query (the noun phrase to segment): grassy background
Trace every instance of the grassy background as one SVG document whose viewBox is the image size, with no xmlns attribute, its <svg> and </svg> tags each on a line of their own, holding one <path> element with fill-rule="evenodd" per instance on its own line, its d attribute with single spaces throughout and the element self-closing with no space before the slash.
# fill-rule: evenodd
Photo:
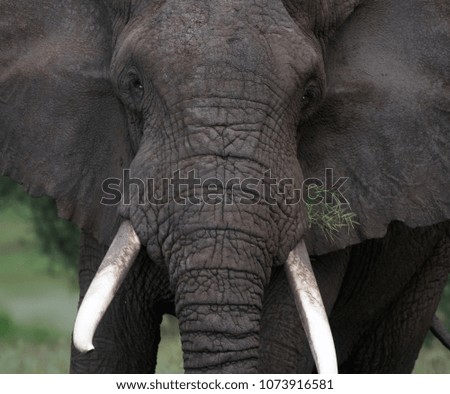
<svg viewBox="0 0 450 394">
<path fill-rule="evenodd" d="M 77 296 L 75 273 L 67 264 L 54 264 L 56 253 L 48 253 L 36 236 L 36 227 L 33 223 L 33 213 L 27 198 L 22 196 L 7 202 L 0 200 L 0 373 L 68 373 L 69 363 L 70 336 L 76 312 Z M 167 317 L 163 320 L 162 339 L 158 356 L 157 373 L 182 373 L 180 342 L 176 319 Z M 415 373 L 450 373 L 450 353 L 431 336 L 424 345 L 415 368 Z M 442 318 L 450 316 L 450 302 L 441 305 L 439 313 Z M 450 286 L 446 287 L 446 299 L 450 299 Z M 449 327 L 450 319 L 446 319 Z"/>
<path fill-rule="evenodd" d="M 28 204 L 21 202 L 0 210 L 0 373 L 68 373 L 70 352 L 70 337 L 75 317 L 78 296 L 74 270 L 63 264 L 54 264 L 50 256 L 43 252 L 39 240 L 36 236 L 32 218 L 33 214 Z M 183 373 L 182 364 L 181 347 L 176 318 L 166 316 L 162 325 L 162 339 L 158 356 L 157 373 Z"/>
</svg>

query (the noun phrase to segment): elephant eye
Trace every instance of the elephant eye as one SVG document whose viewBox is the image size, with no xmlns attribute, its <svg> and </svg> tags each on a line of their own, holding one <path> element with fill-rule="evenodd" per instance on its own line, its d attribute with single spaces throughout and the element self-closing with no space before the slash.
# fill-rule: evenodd
<svg viewBox="0 0 450 394">
<path fill-rule="evenodd" d="M 129 86 L 130 93 L 131 93 L 133 98 L 137 99 L 141 99 L 144 91 L 143 84 L 140 77 L 137 75 L 133 75 L 131 77 L 130 75 Z"/>
<path fill-rule="evenodd" d="M 301 104 L 302 117 L 307 117 L 311 116 L 314 111 L 317 107 L 321 98 L 321 91 L 319 82 L 315 79 L 311 79 L 313 80 L 308 81 L 303 89 L 303 93 L 301 99 Z"/>
<path fill-rule="evenodd" d="M 314 92 L 313 90 L 308 90 L 306 91 L 305 91 L 302 97 L 302 102 L 306 105 L 313 101 L 315 97 Z"/>
<path fill-rule="evenodd" d="M 124 70 L 119 76 L 119 81 L 118 85 L 120 94 L 124 103 L 134 111 L 140 111 L 144 95 L 145 87 L 145 83 L 138 70 L 136 66 L 133 66 Z"/>
<path fill-rule="evenodd" d="M 302 109 L 304 109 L 310 107 L 317 101 L 319 96 L 320 96 L 320 93 L 318 85 L 314 82 L 309 82 L 306 86 L 303 92 L 302 99 L 301 97 L 302 105 Z"/>
<path fill-rule="evenodd" d="M 142 84 L 139 78 L 136 78 L 132 83 L 134 89 L 140 90 L 144 89 L 143 88 Z"/>
</svg>

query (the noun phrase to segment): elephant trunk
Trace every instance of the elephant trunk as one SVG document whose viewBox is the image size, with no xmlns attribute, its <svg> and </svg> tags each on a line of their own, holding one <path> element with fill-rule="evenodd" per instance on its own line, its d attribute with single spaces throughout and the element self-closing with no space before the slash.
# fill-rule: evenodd
<svg viewBox="0 0 450 394">
<path fill-rule="evenodd" d="M 174 271 L 172 269 L 175 291 L 176 312 L 179 320 L 184 360 L 184 365 L 186 373 L 253 373 L 257 372 L 260 322 L 262 306 L 263 287 L 267 280 L 267 275 L 262 268 L 260 254 L 254 245 L 239 240 L 233 232 L 226 234 L 216 234 L 216 240 L 208 246 L 204 245 L 204 240 L 200 240 L 188 248 L 196 252 L 183 256 L 182 250 L 172 256 Z M 249 259 L 253 261 L 236 261 Z"/>
<path fill-rule="evenodd" d="M 188 237 L 180 237 L 174 247 L 169 266 L 172 284 L 176 290 L 176 308 L 180 323 L 186 372 L 252 373 L 256 371 L 258 360 L 259 332 L 263 290 L 270 274 L 270 261 L 265 248 L 255 242 L 251 234 L 229 229 L 221 230 L 216 229 L 209 231 L 214 234 L 205 241 L 197 231 L 191 232 Z M 82 352 L 93 350 L 92 338 L 100 320 L 132 263 L 140 245 L 133 228 L 129 222 L 124 221 L 89 289 L 79 311 L 74 331 L 74 343 L 76 348 Z M 326 373 L 337 373 L 337 366 L 333 342 L 325 311 L 303 240 L 290 254 L 285 267 L 288 278 L 319 372 Z"/>
</svg>

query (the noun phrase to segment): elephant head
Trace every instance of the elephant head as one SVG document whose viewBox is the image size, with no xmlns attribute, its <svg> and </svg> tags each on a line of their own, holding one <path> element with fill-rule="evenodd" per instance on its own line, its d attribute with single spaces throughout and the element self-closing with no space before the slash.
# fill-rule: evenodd
<svg viewBox="0 0 450 394">
<path fill-rule="evenodd" d="M 400 220 L 412 226 L 424 226 L 450 218 L 448 195 L 448 111 L 444 108 L 448 78 L 445 51 L 449 30 L 444 18 L 449 7 L 438 1 L 333 1 L 305 2 L 293 0 L 221 1 L 44 0 L 38 6 L 29 2 L 1 0 L 0 105 L 1 171 L 25 185 L 32 195 L 49 195 L 57 201 L 59 213 L 111 247 L 80 308 L 73 337 L 79 350 L 90 351 L 96 326 L 137 253 L 144 247 L 152 263 L 166 266 L 179 319 L 186 371 L 192 372 L 256 372 L 258 361 L 258 337 L 264 290 L 270 280 L 272 267 L 284 264 L 320 371 L 335 372 L 331 335 L 307 253 L 322 254 L 384 234 L 391 220 Z M 304 203 L 288 204 L 277 181 L 289 179 L 293 188 L 299 190 L 306 177 L 321 177 L 326 167 L 350 179 L 348 197 L 361 226 L 340 232 L 333 241 L 308 226 Z M 129 169 L 130 194 L 118 204 L 105 204 L 105 180 L 118 178 L 123 180 L 124 169 Z M 436 31 L 429 31 L 426 22 L 414 14 L 415 9 L 437 23 Z M 163 202 L 152 201 L 140 187 L 150 185 Z M 164 189 L 166 179 L 173 186 L 187 181 L 187 189 Z M 253 189 L 234 186 L 251 179 Z M 328 338 L 322 350 L 316 337 Z"/>
</svg>

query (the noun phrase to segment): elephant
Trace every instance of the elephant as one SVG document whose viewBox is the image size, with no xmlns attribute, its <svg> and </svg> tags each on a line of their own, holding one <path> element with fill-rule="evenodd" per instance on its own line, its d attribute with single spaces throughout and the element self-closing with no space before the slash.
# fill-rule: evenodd
<svg viewBox="0 0 450 394">
<path fill-rule="evenodd" d="M 155 369 L 162 315 L 175 314 L 179 320 L 185 373 L 411 373 L 450 271 L 449 114 L 450 4 L 441 0 L 250 0 L 59 0 L 0 0 L 0 167 L 3 174 L 24 185 L 32 196 L 47 195 L 56 201 L 59 215 L 82 228 L 79 262 L 80 303 L 73 334 L 71 373 L 152 373 Z M 330 204 L 342 197 L 356 216 L 355 226 L 339 227 L 332 237 L 310 222 L 304 197 L 292 204 L 285 191 L 302 191 L 308 180 L 319 181 L 329 168 L 340 179 L 336 182 L 326 175 L 326 192 L 335 192 Z"/>
</svg>

